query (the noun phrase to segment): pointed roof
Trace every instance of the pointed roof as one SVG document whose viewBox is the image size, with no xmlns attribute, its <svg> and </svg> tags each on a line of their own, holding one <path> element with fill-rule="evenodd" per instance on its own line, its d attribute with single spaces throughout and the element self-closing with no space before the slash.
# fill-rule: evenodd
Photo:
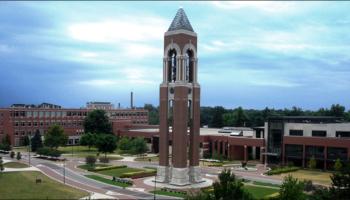
<svg viewBox="0 0 350 200">
<path fill-rule="evenodd" d="M 169 31 L 173 31 L 183 29 L 189 31 L 194 32 L 194 31 L 187 17 L 183 8 L 179 8 L 179 9 L 176 14 L 176 15 L 171 24 L 168 30 Z"/>
</svg>

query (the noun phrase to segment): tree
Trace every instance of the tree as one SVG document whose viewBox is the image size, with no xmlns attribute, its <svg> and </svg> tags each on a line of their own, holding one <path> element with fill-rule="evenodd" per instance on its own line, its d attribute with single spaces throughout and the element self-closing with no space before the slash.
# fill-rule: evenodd
<svg viewBox="0 0 350 200">
<path fill-rule="evenodd" d="M 227 200 L 236 199 L 243 199 L 245 200 L 252 199 L 251 195 L 244 190 L 242 181 L 236 179 L 236 176 L 229 170 L 224 169 L 219 175 L 218 178 L 219 178 L 219 182 L 217 182 L 213 183 L 214 193 L 215 199 Z"/>
<path fill-rule="evenodd" d="M 316 160 L 314 156 L 313 155 L 309 161 L 308 166 L 308 168 L 313 169 L 315 169 L 317 164 Z"/>
<path fill-rule="evenodd" d="M 58 157 L 62 154 L 61 153 L 59 150 L 47 147 L 43 147 L 36 150 L 37 154 L 47 156 L 54 157 Z"/>
<path fill-rule="evenodd" d="M 22 157 L 20 152 L 17 152 L 16 157 L 17 160 L 20 160 L 21 158 Z"/>
<path fill-rule="evenodd" d="M 130 150 L 131 148 L 131 140 L 127 137 L 122 137 L 118 142 L 118 148 L 121 150 L 126 152 Z"/>
<path fill-rule="evenodd" d="M 23 138 L 23 146 L 28 146 L 29 144 L 29 138 L 27 136 Z"/>
<path fill-rule="evenodd" d="M 15 152 L 13 151 L 11 151 L 10 156 L 12 159 L 15 157 Z"/>
<path fill-rule="evenodd" d="M 235 122 L 235 118 L 234 113 L 224 113 L 222 117 L 223 119 L 223 125 L 226 126 L 234 126 Z"/>
<path fill-rule="evenodd" d="M 105 111 L 103 110 L 94 110 L 90 112 L 89 112 L 87 116 L 84 120 L 84 124 L 83 122 L 84 127 L 84 131 L 85 133 L 112 134 L 112 127 L 107 115 Z"/>
<path fill-rule="evenodd" d="M 148 151 L 148 147 L 145 140 L 141 137 L 136 137 L 138 138 L 133 139 L 131 143 L 132 143 L 131 147 L 131 151 L 135 154 L 142 154 L 147 152 Z"/>
<path fill-rule="evenodd" d="M 215 106 L 213 110 L 213 114 L 211 115 L 213 115 L 210 125 L 210 127 L 221 128 L 223 127 L 223 117 L 222 117 L 225 112 L 226 111 L 224 107 L 220 106 Z"/>
<path fill-rule="evenodd" d="M 11 142 L 10 137 L 7 133 L 6 135 L 3 139 L 2 137 L 2 141 L 0 146 L 0 150 L 9 151 L 13 148 L 11 148 Z"/>
<path fill-rule="evenodd" d="M 31 138 L 31 151 L 36 152 L 37 150 L 38 149 L 43 147 L 43 145 L 41 135 L 39 130 L 36 130 L 35 135 L 34 133 L 34 137 Z"/>
<path fill-rule="evenodd" d="M 334 170 L 336 171 L 340 171 L 342 167 L 342 164 L 340 159 L 338 159 L 340 158 L 336 159 L 334 166 Z"/>
<path fill-rule="evenodd" d="M 64 130 L 61 126 L 55 125 L 54 125 L 49 128 L 47 133 L 45 134 L 45 138 L 44 142 L 45 146 L 49 146 L 48 147 L 57 149 L 59 146 L 64 145 L 67 143 L 68 137 L 64 132 Z"/>
<path fill-rule="evenodd" d="M 4 167 L 2 157 L 0 157 L 0 172 L 4 171 Z"/>
<path fill-rule="evenodd" d="M 84 146 L 88 146 L 90 152 L 91 147 L 95 145 L 96 139 L 96 134 L 90 133 L 85 133 L 81 136 L 80 140 L 80 144 Z"/>
<path fill-rule="evenodd" d="M 345 113 L 345 107 L 338 104 L 332 104 L 330 111 L 330 115 L 332 116 L 339 117 L 344 117 Z"/>
<path fill-rule="evenodd" d="M 86 156 L 85 160 L 86 164 L 90 166 L 91 167 L 95 165 L 96 161 L 96 157 L 91 155 L 87 155 L 89 156 Z"/>
<path fill-rule="evenodd" d="M 334 172 L 331 177 L 332 183 L 332 187 L 331 185 L 330 192 L 333 200 L 334 199 L 339 199 L 344 200 L 349 198 L 350 196 L 350 163 L 349 163 L 339 171 Z"/>
<path fill-rule="evenodd" d="M 115 136 L 114 135 L 106 134 L 101 134 L 97 136 L 96 144 L 96 148 L 97 146 L 99 152 L 101 152 L 105 154 L 105 158 L 107 158 L 107 153 L 112 153 L 117 147 L 117 140 Z"/>
<path fill-rule="evenodd" d="M 158 125 L 159 123 L 159 108 L 155 107 L 151 104 L 145 104 L 144 107 L 145 110 L 148 110 L 149 122 L 149 124 L 154 125 Z"/>
<path fill-rule="evenodd" d="M 284 178 L 284 179 L 280 189 L 280 199 L 283 200 L 302 200 L 306 199 L 306 198 L 303 192 L 304 188 L 304 183 L 295 178 L 294 178 L 290 175 Z"/>
<path fill-rule="evenodd" d="M 247 116 L 242 108 L 243 107 L 239 107 L 235 110 L 234 115 L 234 126 L 240 127 L 245 126 L 247 121 L 248 121 L 248 117 Z"/>
</svg>

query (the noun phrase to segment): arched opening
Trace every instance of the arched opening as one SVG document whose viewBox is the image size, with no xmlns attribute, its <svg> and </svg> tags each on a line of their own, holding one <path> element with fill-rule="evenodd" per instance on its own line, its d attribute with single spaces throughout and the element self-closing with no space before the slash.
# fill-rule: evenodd
<svg viewBox="0 0 350 200">
<path fill-rule="evenodd" d="M 191 83 L 193 82 L 193 64 L 194 66 L 193 61 L 194 63 L 193 55 L 193 51 L 189 49 L 188 49 L 185 54 L 185 80 Z"/>
<path fill-rule="evenodd" d="M 168 53 L 168 78 L 169 82 L 175 82 L 176 80 L 176 66 L 177 64 L 176 59 L 177 53 L 175 49 L 171 49 Z"/>
</svg>

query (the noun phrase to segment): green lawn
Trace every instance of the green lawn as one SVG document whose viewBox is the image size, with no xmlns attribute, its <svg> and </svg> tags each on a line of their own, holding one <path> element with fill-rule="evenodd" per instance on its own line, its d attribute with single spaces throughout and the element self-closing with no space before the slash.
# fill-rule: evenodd
<svg viewBox="0 0 350 200">
<path fill-rule="evenodd" d="M 277 184 L 276 184 L 261 182 L 254 181 L 252 182 L 254 185 L 263 186 L 275 187 L 279 188 L 281 186 Z"/>
<path fill-rule="evenodd" d="M 17 162 L 7 162 L 9 163 L 5 163 L 4 166 L 6 168 L 23 168 L 30 167 L 26 164 Z"/>
<path fill-rule="evenodd" d="M 261 199 L 268 195 L 270 195 L 279 192 L 279 189 L 275 189 L 263 187 L 248 185 L 244 185 L 244 189 L 251 193 L 253 197 L 257 199 Z"/>
<path fill-rule="evenodd" d="M 165 191 L 159 190 L 155 190 L 157 191 L 152 191 L 149 193 L 154 193 L 160 195 L 170 196 L 184 198 L 186 197 L 186 195 L 179 193 Z"/>
<path fill-rule="evenodd" d="M 28 146 L 22 146 L 18 147 L 13 147 L 12 151 L 17 152 L 28 152 Z"/>
<path fill-rule="evenodd" d="M 85 153 L 94 153 L 96 154 L 98 152 L 96 148 L 95 147 L 91 147 L 90 151 L 89 148 L 86 146 L 65 146 L 63 147 L 59 147 L 58 150 L 60 151 L 64 154 L 71 154 L 72 152 L 72 148 L 73 150 L 73 154 L 78 153 L 76 154 Z"/>
<path fill-rule="evenodd" d="M 76 189 L 55 181 L 47 177 L 40 172 L 8 172 L 0 174 L 0 199 L 78 199 L 89 195 L 90 193 Z M 36 184 L 35 182 L 36 178 L 40 178 L 43 182 Z"/>
<path fill-rule="evenodd" d="M 86 165 L 80 165 L 77 167 L 85 170 L 88 170 L 92 168 L 90 167 L 92 166 L 88 165 L 84 164 Z M 94 168 L 104 167 L 108 167 L 112 165 L 102 164 L 96 164 L 95 163 Z"/>
<path fill-rule="evenodd" d="M 143 171 L 145 170 L 140 169 L 125 167 L 126 168 L 121 168 L 106 170 L 95 172 L 96 173 L 104 174 L 105 175 L 118 177 L 125 173 L 132 172 L 136 172 Z"/>
<path fill-rule="evenodd" d="M 125 188 L 123 187 L 127 187 L 131 186 L 131 185 L 124 183 L 113 181 L 109 179 L 104 178 L 96 175 L 85 175 L 86 177 L 102 182 L 108 184 L 117 186 L 121 187 Z"/>
<path fill-rule="evenodd" d="M 311 180 L 315 183 L 318 183 L 327 185 L 331 185 L 331 181 L 330 177 L 332 174 L 331 172 L 327 172 L 312 170 L 298 170 L 298 171 L 287 173 L 282 174 L 278 175 L 273 175 L 275 176 L 284 178 L 283 177 L 290 175 L 289 174 L 293 176 L 294 178 L 298 178 L 300 180 Z"/>
</svg>

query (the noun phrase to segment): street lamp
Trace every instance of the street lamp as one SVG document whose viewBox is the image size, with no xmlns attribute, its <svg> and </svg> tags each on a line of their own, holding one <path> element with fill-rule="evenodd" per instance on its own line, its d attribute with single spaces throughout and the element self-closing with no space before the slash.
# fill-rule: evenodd
<svg viewBox="0 0 350 200">
<path fill-rule="evenodd" d="M 154 184 L 154 193 L 153 191 L 154 195 L 154 200 L 156 200 L 156 176 L 158 175 L 155 175 Z"/>
<path fill-rule="evenodd" d="M 28 150 L 28 161 L 30 167 L 31 164 L 30 152 L 31 150 L 31 134 L 28 134 L 29 141 Z"/>
</svg>

